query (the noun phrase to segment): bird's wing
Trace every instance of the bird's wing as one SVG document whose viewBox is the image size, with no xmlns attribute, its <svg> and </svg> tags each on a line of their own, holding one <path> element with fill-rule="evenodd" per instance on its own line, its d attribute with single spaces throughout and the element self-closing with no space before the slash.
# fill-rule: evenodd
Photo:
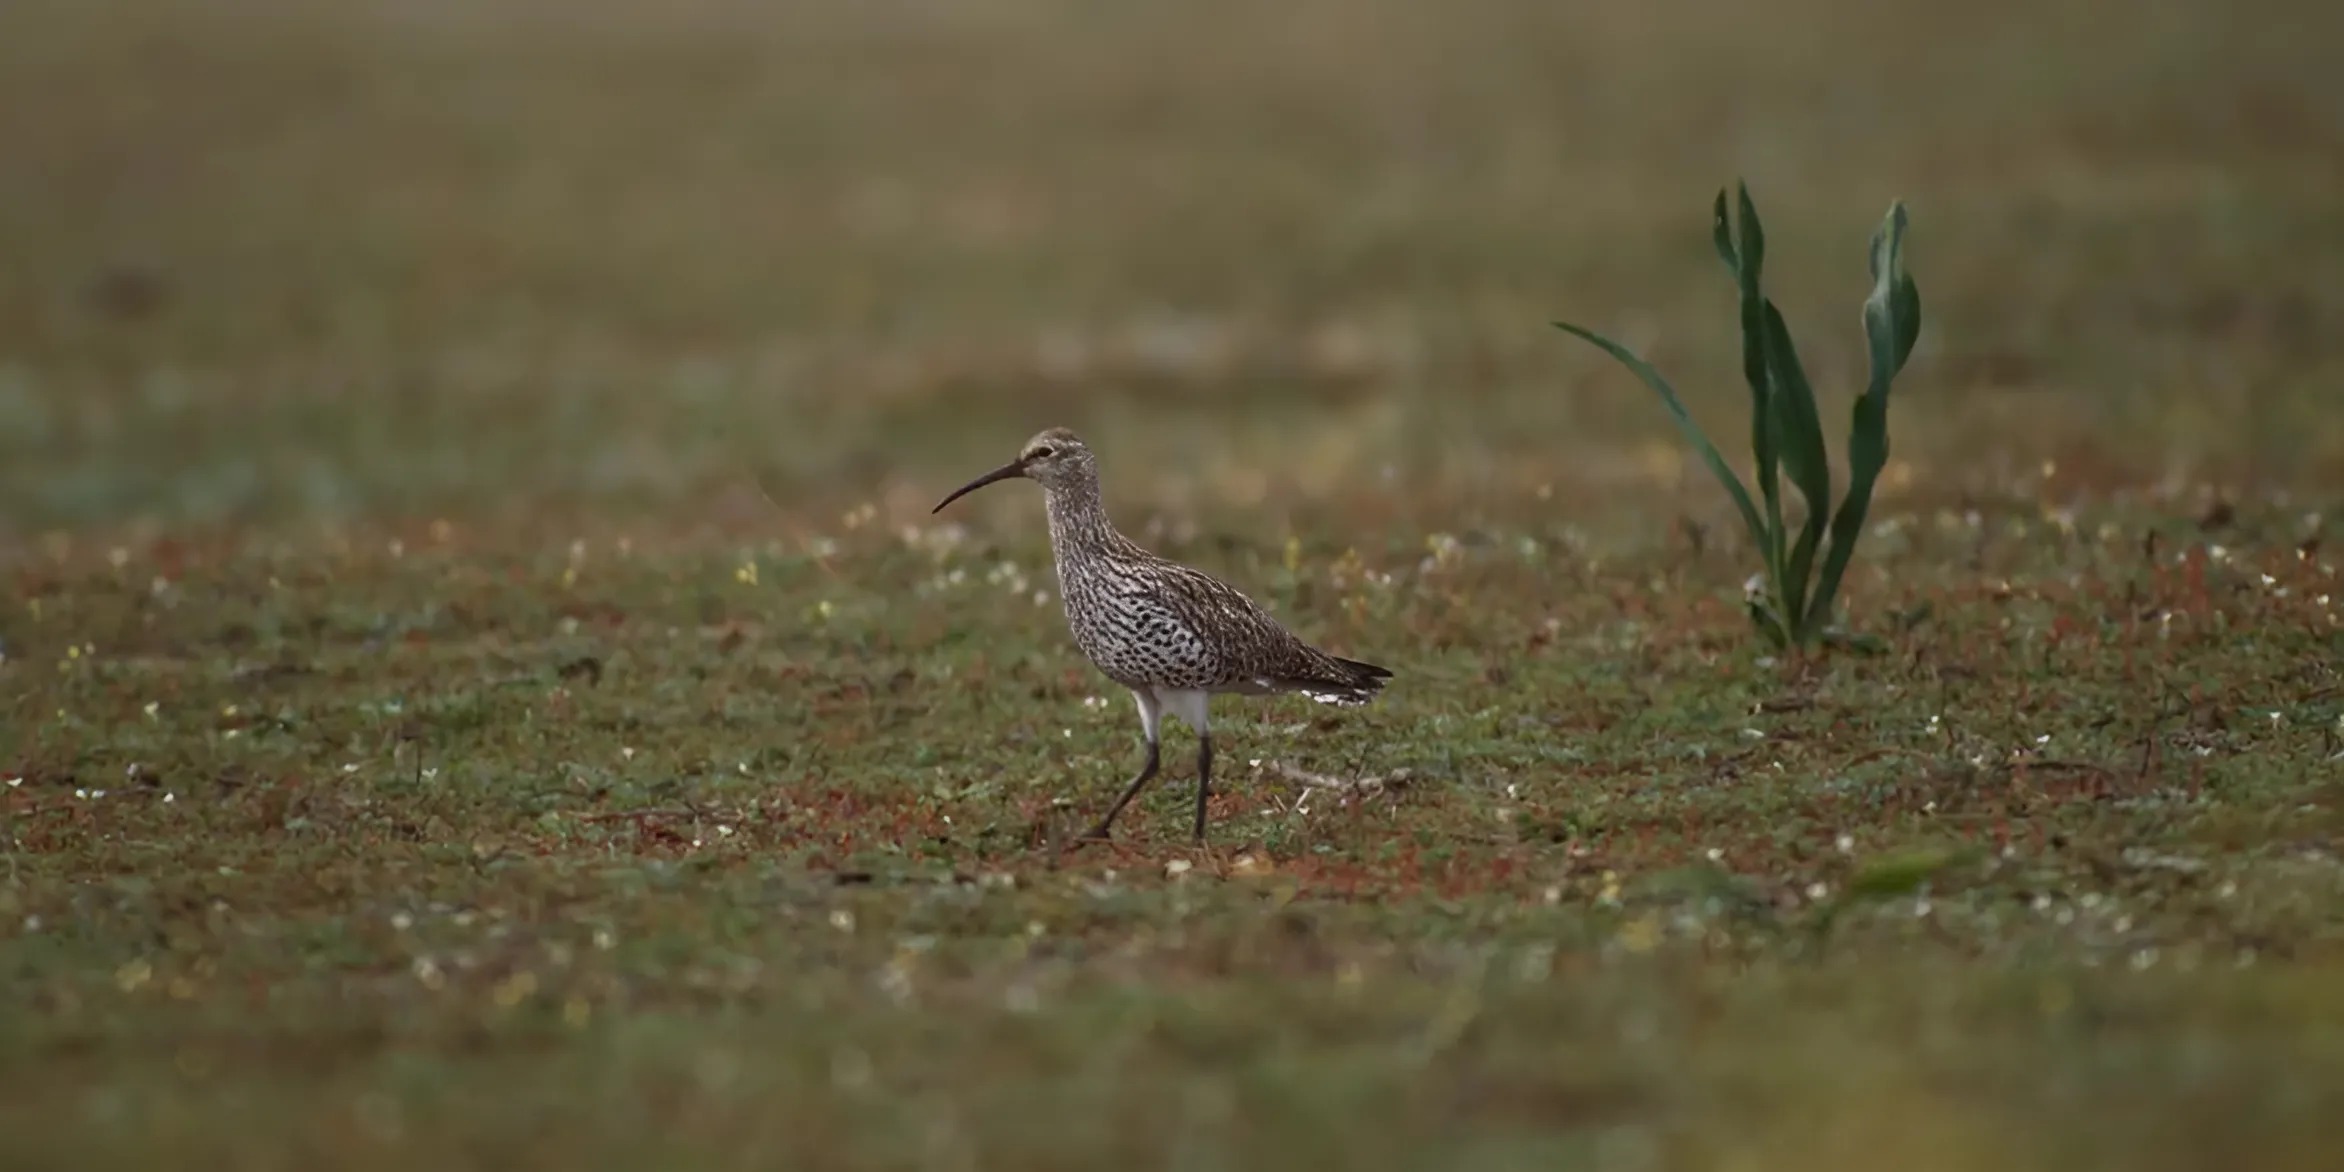
<svg viewBox="0 0 2344 1172">
<path fill-rule="evenodd" d="M 1193 629 L 1206 633 L 1220 653 L 1221 673 L 1227 681 L 1256 680 L 1271 686 L 1295 686 L 1317 681 L 1342 681 L 1346 676 L 1330 657 L 1318 651 L 1289 631 L 1252 598 L 1205 572 L 1165 560 L 1162 565 L 1164 601 Z"/>
</svg>

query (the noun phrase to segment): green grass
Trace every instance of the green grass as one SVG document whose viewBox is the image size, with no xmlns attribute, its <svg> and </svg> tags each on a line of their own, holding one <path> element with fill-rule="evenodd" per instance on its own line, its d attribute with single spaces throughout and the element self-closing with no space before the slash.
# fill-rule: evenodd
<svg viewBox="0 0 2344 1172">
<path fill-rule="evenodd" d="M 2344 312 L 2318 7 L 2266 3 L 2108 24 L 2091 4 L 1580 8 L 1208 4 L 1177 20 L 1038 1 L 773 15 L 717 0 L 656 20 L 627 5 L 379 6 L 11 6 L 0 17 L 0 855 L 0 1145 L 12 1166 L 489 1167 L 2327 1167 L 2344 1117 L 2344 630 L 2335 554 L 2344 435 L 2329 404 L 2344 351 L 2318 324 Z M 1738 608 L 1751 552 L 1640 386 L 1545 324 L 1569 310 L 1668 368 L 1713 432 L 1738 413 L 1735 341 L 1700 197 L 1743 172 L 1768 206 L 1771 284 L 1819 387 L 1852 386 L 1863 356 L 1844 281 L 1881 206 L 1908 199 L 1932 323 L 1898 387 L 1894 451 L 1842 598 L 1884 654 L 1770 660 Z M 1254 593 L 1313 641 L 1400 673 L 1373 708 L 1222 699 L 1211 846 L 1187 843 L 1188 736 L 1108 846 L 1067 847 L 1139 763 L 1136 719 L 1064 636 L 1035 493 L 1015 484 L 929 518 L 933 500 L 1053 422 L 1086 434 L 1125 529 Z"/>
</svg>

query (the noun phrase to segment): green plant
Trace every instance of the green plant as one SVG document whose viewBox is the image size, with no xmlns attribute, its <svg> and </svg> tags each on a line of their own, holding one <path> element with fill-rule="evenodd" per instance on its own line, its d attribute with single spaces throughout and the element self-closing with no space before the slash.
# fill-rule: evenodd
<svg viewBox="0 0 2344 1172">
<path fill-rule="evenodd" d="M 1729 223 L 1726 193 L 1721 189 L 1713 206 L 1713 244 L 1738 284 L 1744 373 L 1752 398 L 1752 446 L 1760 501 L 1755 501 L 1715 446 L 1692 419 L 1676 392 L 1653 367 L 1615 341 L 1576 325 L 1557 321 L 1554 325 L 1597 346 L 1631 369 L 1658 394 L 1693 447 L 1731 495 L 1764 561 L 1763 587 L 1754 583 L 1747 602 L 1753 622 L 1776 648 L 1805 647 L 1821 638 L 1838 638 L 1829 625 L 1838 588 L 1860 536 L 1873 489 L 1888 454 L 1887 406 L 1890 384 L 1910 356 L 1922 319 L 1917 286 L 1903 268 L 1901 251 L 1908 219 L 1902 202 L 1893 204 L 1869 246 L 1873 288 L 1862 309 L 1870 366 L 1869 384 L 1855 402 L 1847 454 L 1849 481 L 1845 497 L 1833 509 L 1830 468 L 1815 400 L 1784 319 L 1760 288 L 1765 234 L 1746 185 L 1737 185 L 1738 225 Z M 1779 476 L 1785 472 L 1807 505 L 1806 519 L 1793 540 L 1784 521 Z"/>
</svg>

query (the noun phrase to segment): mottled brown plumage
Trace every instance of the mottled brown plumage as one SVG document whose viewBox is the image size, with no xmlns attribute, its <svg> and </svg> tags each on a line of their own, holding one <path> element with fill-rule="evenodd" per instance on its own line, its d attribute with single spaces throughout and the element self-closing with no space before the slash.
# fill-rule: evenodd
<svg viewBox="0 0 2344 1172">
<path fill-rule="evenodd" d="M 1132 691 L 1146 732 L 1147 756 L 1142 771 L 1091 833 L 1103 838 L 1117 814 L 1158 771 L 1161 715 L 1168 708 L 1199 733 L 1199 778 L 1194 836 L 1203 840 L 1212 751 L 1206 712 L 1211 693 L 1299 693 L 1325 703 L 1352 706 L 1370 701 L 1393 673 L 1375 665 L 1330 655 L 1301 641 L 1243 593 L 1205 573 L 1150 553 L 1119 533 L 1105 516 L 1095 458 L 1078 437 L 1065 428 L 1050 428 L 1027 442 L 1016 460 L 969 483 L 935 507 L 938 511 L 961 495 L 1000 479 L 1030 478 L 1044 486 L 1054 558 L 1068 624 L 1080 650 L 1107 676 Z"/>
</svg>

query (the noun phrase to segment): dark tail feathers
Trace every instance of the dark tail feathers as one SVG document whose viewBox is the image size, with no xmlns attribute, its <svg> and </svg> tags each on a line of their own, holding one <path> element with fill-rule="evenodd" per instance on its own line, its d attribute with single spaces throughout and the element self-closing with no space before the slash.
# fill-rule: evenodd
<svg viewBox="0 0 2344 1172">
<path fill-rule="evenodd" d="M 1375 696 L 1393 674 L 1390 670 L 1368 663 L 1327 655 L 1326 660 L 1335 670 L 1317 678 L 1280 681 L 1285 686 L 1301 692 L 1319 702 L 1345 706 L 1365 704 Z"/>
</svg>

